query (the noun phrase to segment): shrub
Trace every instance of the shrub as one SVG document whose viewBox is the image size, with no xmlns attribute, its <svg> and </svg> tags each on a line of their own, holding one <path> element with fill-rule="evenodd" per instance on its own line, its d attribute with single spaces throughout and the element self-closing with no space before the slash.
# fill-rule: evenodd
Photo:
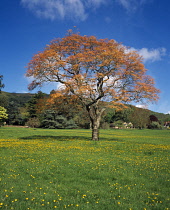
<svg viewBox="0 0 170 210">
<path fill-rule="evenodd" d="M 163 129 L 163 128 L 159 123 L 159 122 L 154 121 L 147 127 L 150 129 Z"/>
<path fill-rule="evenodd" d="M 110 128 L 110 124 L 108 122 L 105 122 L 101 123 L 101 124 L 100 128 L 103 129 L 109 129 Z"/>
<path fill-rule="evenodd" d="M 124 125 L 122 120 L 119 120 L 114 122 L 114 126 L 120 128 L 124 128 Z"/>
<path fill-rule="evenodd" d="M 66 127 L 65 128 L 69 129 L 73 129 L 78 127 L 73 119 L 71 119 L 66 122 Z"/>
<path fill-rule="evenodd" d="M 31 118 L 27 121 L 26 126 L 34 128 L 36 128 L 40 127 L 40 122 L 38 118 L 34 117 L 35 118 Z"/>
</svg>

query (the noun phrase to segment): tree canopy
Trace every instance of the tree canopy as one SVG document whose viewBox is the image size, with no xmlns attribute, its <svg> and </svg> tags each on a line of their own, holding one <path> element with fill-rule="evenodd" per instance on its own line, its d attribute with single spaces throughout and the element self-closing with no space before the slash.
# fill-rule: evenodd
<svg viewBox="0 0 170 210">
<path fill-rule="evenodd" d="M 7 110 L 3 107 L 0 106 L 0 127 L 3 123 L 3 121 L 4 123 L 7 118 L 8 118 L 8 114 L 6 112 Z"/>
<path fill-rule="evenodd" d="M 148 75 L 141 58 L 136 51 L 132 51 L 114 40 L 104 39 L 98 39 L 94 36 L 82 36 L 79 34 L 70 32 L 64 37 L 53 40 L 43 51 L 36 54 L 32 59 L 28 65 L 26 76 L 34 78 L 29 87 L 30 90 L 43 85 L 47 82 L 54 82 L 59 83 L 56 91 L 53 95 L 53 99 L 63 96 L 67 96 L 75 98 L 86 108 L 92 125 L 92 140 L 98 140 L 98 130 L 100 123 L 101 117 L 106 105 L 110 104 L 113 106 L 123 105 L 132 101 L 138 102 L 142 100 L 147 101 L 154 101 L 158 99 L 159 90 L 154 87 L 154 79 Z M 102 103 L 101 101 L 104 101 L 108 103 Z"/>
</svg>

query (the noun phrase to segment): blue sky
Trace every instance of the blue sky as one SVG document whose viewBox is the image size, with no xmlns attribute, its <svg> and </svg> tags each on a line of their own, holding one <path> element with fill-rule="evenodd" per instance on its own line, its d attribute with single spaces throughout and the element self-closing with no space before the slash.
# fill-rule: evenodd
<svg viewBox="0 0 170 210">
<path fill-rule="evenodd" d="M 42 50 L 49 42 L 55 38 L 62 37 L 66 34 L 67 30 L 76 26 L 82 35 L 93 35 L 99 38 L 105 38 L 114 39 L 119 42 L 136 50 L 143 56 L 145 66 L 148 70 L 148 74 L 152 76 L 156 82 L 156 87 L 161 90 L 160 99 L 156 104 L 149 104 L 148 108 L 157 112 L 170 113 L 170 36 L 170 0 L 79 0 L 0 0 L 0 38 L 1 44 L 0 49 L 0 63 L 1 65 L 0 72 L 4 77 L 3 81 L 5 85 L 4 91 L 11 92 L 20 92 L 18 93 L 28 92 L 27 86 L 29 82 L 28 78 L 23 77 L 26 71 L 26 67 L 33 55 Z M 41 91 L 49 93 L 51 89 L 55 89 L 55 85 L 47 85 Z M 41 89 L 35 89 L 36 92 Z"/>
</svg>

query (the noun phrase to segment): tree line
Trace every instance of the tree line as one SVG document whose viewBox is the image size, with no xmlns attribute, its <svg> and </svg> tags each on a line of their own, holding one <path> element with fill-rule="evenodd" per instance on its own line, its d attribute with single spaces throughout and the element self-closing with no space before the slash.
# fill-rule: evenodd
<svg viewBox="0 0 170 210">
<path fill-rule="evenodd" d="M 46 94 L 40 91 L 36 94 L 24 93 L 8 93 L 2 91 L 0 95 L 0 107 L 7 109 L 6 114 L 8 114 L 8 118 L 4 118 L 7 125 L 27 126 L 32 127 L 37 127 L 53 129 L 78 128 L 83 128 L 87 129 L 91 128 L 90 121 L 85 109 L 75 100 L 68 98 L 58 98 L 51 104 L 51 97 L 55 91 L 51 91 L 51 94 Z M 104 112 L 102 116 L 100 124 L 100 128 L 106 129 L 113 128 L 162 128 L 165 122 L 170 121 L 170 115 L 168 114 L 159 113 L 129 105 L 127 108 L 119 110 L 112 108 L 107 108 Z"/>
</svg>

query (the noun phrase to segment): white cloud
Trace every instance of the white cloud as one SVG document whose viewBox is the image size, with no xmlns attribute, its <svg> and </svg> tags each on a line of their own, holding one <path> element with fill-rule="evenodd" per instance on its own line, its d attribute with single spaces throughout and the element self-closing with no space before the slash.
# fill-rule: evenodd
<svg viewBox="0 0 170 210">
<path fill-rule="evenodd" d="M 166 48 L 149 49 L 148 48 L 136 49 L 132 47 L 133 48 L 128 49 L 127 52 L 132 51 L 137 51 L 140 56 L 141 54 L 142 58 L 143 56 L 144 62 L 150 61 L 151 62 L 158 61 L 162 59 L 162 57 L 166 55 Z"/>
<path fill-rule="evenodd" d="M 53 20 L 56 19 L 60 18 L 62 19 L 66 18 L 70 18 L 83 21 L 84 20 L 88 17 L 88 13 L 87 10 L 91 9 L 95 9 L 99 7 L 103 4 L 107 3 L 110 0 L 47 0 L 21 0 L 22 5 L 27 8 L 33 12 L 39 17 L 41 17 Z"/>
<path fill-rule="evenodd" d="M 29 93 L 29 92 L 24 90 L 20 91 L 20 90 L 15 93 Z"/>
<path fill-rule="evenodd" d="M 136 107 L 146 109 L 148 109 L 148 106 L 143 104 L 139 104 L 137 105 L 136 106 Z"/>
<path fill-rule="evenodd" d="M 153 1 L 154 0 L 116 0 L 119 4 L 125 8 L 129 13 L 130 11 L 130 13 L 135 11 L 143 5 L 147 3 L 149 3 Z"/>
<path fill-rule="evenodd" d="M 166 49 L 164 48 L 150 49 L 150 50 L 146 48 L 141 48 L 143 49 L 138 50 L 138 52 L 143 58 L 145 62 L 148 61 L 154 62 L 155 61 L 161 60 L 162 57 L 166 55 Z"/>
</svg>

